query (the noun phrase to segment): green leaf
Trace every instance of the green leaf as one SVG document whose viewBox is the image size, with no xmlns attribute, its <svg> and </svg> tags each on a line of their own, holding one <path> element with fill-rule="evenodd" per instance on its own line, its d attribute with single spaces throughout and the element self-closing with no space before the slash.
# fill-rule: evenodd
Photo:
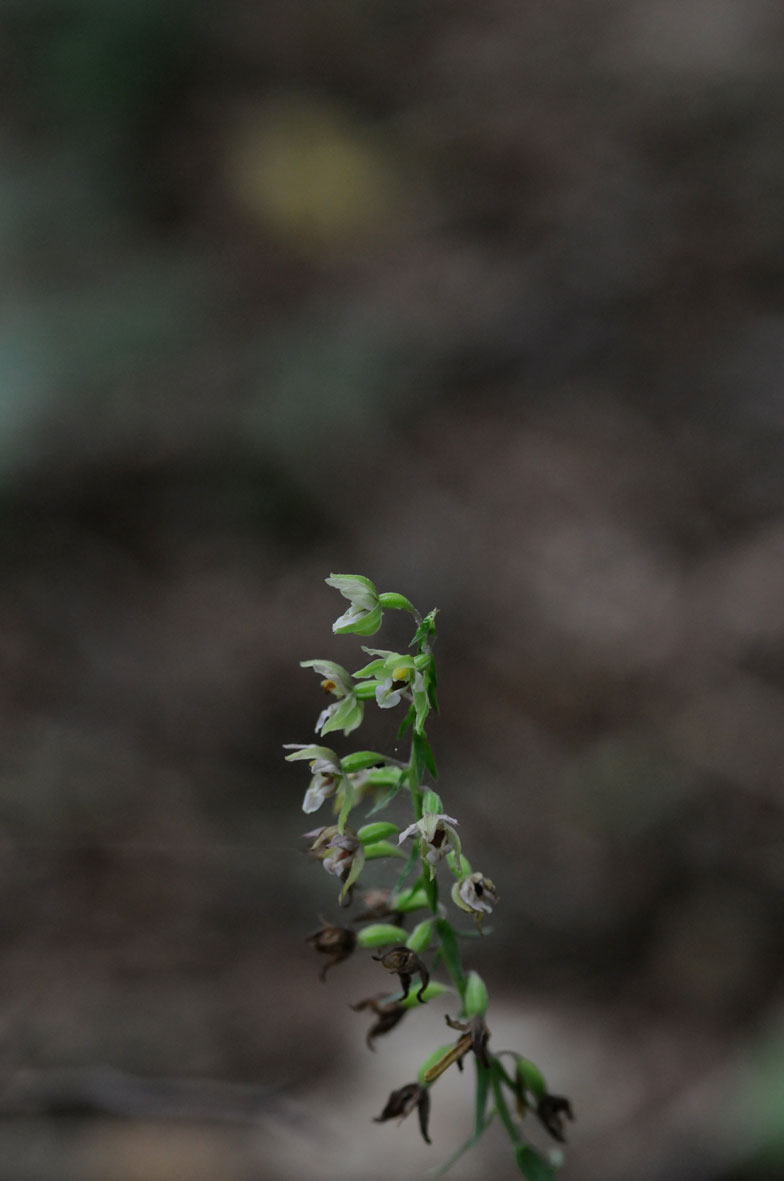
<svg viewBox="0 0 784 1181">
<path fill-rule="evenodd" d="M 518 1144 L 515 1148 L 515 1155 L 517 1166 L 527 1181 L 556 1181 L 556 1174 L 554 1170 L 534 1148 L 527 1144 Z"/>
<path fill-rule="evenodd" d="M 416 644 L 421 648 L 428 639 L 435 634 L 436 629 L 435 624 L 435 619 L 438 609 L 436 608 L 427 615 L 417 629 L 411 644 Z"/>
<path fill-rule="evenodd" d="M 431 706 L 436 714 L 440 713 L 437 696 L 437 676 L 435 663 L 433 662 L 430 668 L 430 674 L 427 681 L 427 691 Z"/>
<path fill-rule="evenodd" d="M 438 774 L 437 767 L 430 744 L 425 735 L 422 733 L 421 738 L 423 745 L 425 763 L 428 770 L 434 779 L 438 779 Z"/>
<path fill-rule="evenodd" d="M 367 814 L 368 817 L 372 816 L 385 808 L 397 794 L 400 788 L 400 784 L 395 786 L 373 805 Z"/>
<path fill-rule="evenodd" d="M 474 1138 L 477 1140 L 487 1125 L 485 1116 L 488 1096 L 490 1087 L 490 1070 L 486 1067 L 475 1056 L 476 1080 L 475 1107 L 475 1121 Z"/>
<path fill-rule="evenodd" d="M 428 696 L 426 691 L 420 691 L 413 690 L 413 701 L 415 709 L 415 730 L 417 734 L 424 735 L 425 724 L 430 708 Z"/>
<path fill-rule="evenodd" d="M 344 832 L 346 821 L 351 810 L 354 806 L 356 802 L 353 786 L 350 779 L 344 775 L 341 780 L 341 786 L 338 793 L 338 798 L 340 801 L 340 808 L 338 818 L 338 829 L 341 834 Z"/>
<path fill-rule="evenodd" d="M 414 866 L 418 861 L 419 857 L 417 845 L 414 843 L 408 857 L 407 862 L 393 888 L 393 893 L 397 893 L 402 887 Z M 422 878 L 417 881 L 417 885 L 422 885 Z"/>
<path fill-rule="evenodd" d="M 424 735 L 415 730 L 412 737 L 412 752 L 417 785 L 419 785 L 422 781 L 426 767 L 425 748 L 424 748 L 426 740 Z"/>
<path fill-rule="evenodd" d="M 365 861 L 365 855 L 361 844 L 354 853 L 350 870 L 339 896 L 341 901 L 357 880 L 359 877 Z"/>
<path fill-rule="evenodd" d="M 465 987 L 465 980 L 463 974 L 458 944 L 451 924 L 446 919 L 437 919 L 437 929 L 441 944 L 441 952 L 449 973 L 459 991 L 462 1000 Z"/>
<path fill-rule="evenodd" d="M 414 705 L 412 704 L 404 718 L 400 724 L 397 734 L 398 739 L 402 738 L 405 732 L 413 723 L 416 713 Z"/>
</svg>

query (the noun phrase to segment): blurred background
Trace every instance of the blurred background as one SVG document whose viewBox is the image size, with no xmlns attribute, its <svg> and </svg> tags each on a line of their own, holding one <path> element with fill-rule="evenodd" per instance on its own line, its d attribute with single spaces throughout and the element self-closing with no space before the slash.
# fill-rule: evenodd
<svg viewBox="0 0 784 1181">
<path fill-rule="evenodd" d="M 309 742 L 322 699 L 304 657 L 363 664 L 357 641 L 330 633 L 343 601 L 321 581 L 332 571 L 361 573 L 439 613 L 442 714 L 432 732 L 447 810 L 459 817 L 469 859 L 499 887 L 493 937 L 470 950 L 492 993 L 492 1044 L 532 1056 L 576 1109 L 563 1181 L 767 1181 L 784 1170 L 784 1036 L 782 908 L 784 877 L 784 285 L 784 11 L 765 0 L 534 1 L 266 0 L 3 0 L 0 4 L 0 759 L 0 1179 L 7 1181 L 239 1181 L 419 1176 L 469 1133 L 472 1078 L 446 1074 L 434 1090 L 431 1149 L 414 1126 L 371 1123 L 443 1035 L 442 1001 L 366 1050 L 367 1017 L 347 1005 L 379 989 L 378 966 L 358 955 L 317 981 L 321 960 L 304 941 L 322 917 L 342 922 L 334 881 L 300 854 L 300 833 L 321 819 L 301 815 L 307 772 L 282 762 L 282 742 Z M 454 1178 L 515 1176 L 506 1141 L 494 1127 Z M 362 731 L 362 745 L 387 742 L 395 721 L 386 715 Z M 407 642 L 395 623 L 371 643 Z"/>
</svg>

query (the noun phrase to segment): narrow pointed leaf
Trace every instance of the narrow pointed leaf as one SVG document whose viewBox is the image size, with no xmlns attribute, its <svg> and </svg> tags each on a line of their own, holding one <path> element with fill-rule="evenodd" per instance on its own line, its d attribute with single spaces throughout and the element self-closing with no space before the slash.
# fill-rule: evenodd
<svg viewBox="0 0 784 1181">
<path fill-rule="evenodd" d="M 412 704 L 399 726 L 397 734 L 399 740 L 413 723 L 416 713 L 415 708 Z"/>
<path fill-rule="evenodd" d="M 437 919 L 437 928 L 441 943 L 442 954 L 448 970 L 451 976 L 459 990 L 462 999 L 465 987 L 465 981 L 462 970 L 459 950 L 456 938 L 450 923 L 443 919 Z"/>
</svg>

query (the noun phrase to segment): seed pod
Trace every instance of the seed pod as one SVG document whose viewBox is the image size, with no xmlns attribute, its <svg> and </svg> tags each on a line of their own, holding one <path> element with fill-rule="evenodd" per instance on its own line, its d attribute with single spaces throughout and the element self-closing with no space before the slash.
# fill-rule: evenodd
<svg viewBox="0 0 784 1181">
<path fill-rule="evenodd" d="M 357 942 L 359 946 L 366 949 L 383 947 L 407 937 L 407 932 L 402 928 L 388 923 L 374 923 L 364 928 L 357 936 Z"/>
</svg>

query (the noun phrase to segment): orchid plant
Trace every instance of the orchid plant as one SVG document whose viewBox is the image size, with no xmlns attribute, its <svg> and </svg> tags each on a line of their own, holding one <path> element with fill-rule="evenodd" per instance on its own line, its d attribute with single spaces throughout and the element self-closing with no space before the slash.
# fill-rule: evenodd
<svg viewBox="0 0 784 1181">
<path fill-rule="evenodd" d="M 440 996 L 451 994 L 459 1005 L 459 1017 L 446 1016 L 446 1025 L 461 1036 L 438 1048 L 421 1064 L 416 1078 L 391 1093 L 376 1122 L 404 1118 L 416 1109 L 422 1136 L 428 1144 L 431 1089 L 453 1063 L 462 1071 L 465 1057 L 473 1056 L 475 1087 L 473 1126 L 470 1136 L 436 1172 L 439 1176 L 479 1139 L 496 1115 L 510 1140 L 518 1169 L 529 1181 L 551 1181 L 561 1157 L 558 1147 L 543 1154 L 527 1140 L 524 1120 L 531 1113 L 556 1141 L 564 1142 L 564 1118 L 574 1118 L 569 1100 L 551 1093 L 539 1068 L 515 1050 L 490 1051 L 487 1020 L 488 990 L 477 970 L 464 968 L 461 946 L 474 939 L 499 899 L 493 880 L 471 867 L 458 834 L 458 820 L 447 813 L 433 785 L 438 772 L 425 727 L 430 714 L 438 711 L 434 655 L 436 609 L 423 617 L 402 594 L 378 593 L 372 581 L 360 575 L 333 575 L 325 581 L 347 599 L 350 607 L 333 623 L 333 633 L 372 636 L 381 628 L 384 611 L 400 610 L 411 614 L 416 625 L 409 653 L 364 648 L 371 661 L 353 673 L 328 659 L 302 661 L 321 678 L 321 689 L 335 700 L 320 712 L 315 729 L 320 738 L 341 731 L 346 738 L 362 725 L 366 703 L 374 701 L 380 709 L 404 708 L 397 739 L 410 734 L 409 756 L 405 762 L 370 749 L 343 754 L 319 744 L 289 745 L 288 761 L 306 761 L 311 775 L 301 808 L 310 814 L 330 805 L 333 821 L 306 833 L 307 850 L 340 884 L 338 899 L 343 908 L 353 905 L 366 863 L 384 859 L 399 869 L 389 889 L 365 889 L 353 920 L 338 926 L 325 922 L 307 938 L 317 952 L 328 957 L 320 976 L 359 950 L 377 952 L 371 957 L 398 979 L 400 988 L 354 1002 L 352 1009 L 375 1015 L 365 1041 L 374 1050 L 375 1039 L 392 1031 L 404 1017 Z M 402 828 L 390 820 L 374 819 L 400 794 L 407 794 L 413 819 Z M 439 875 L 452 874 L 450 897 L 457 916 L 441 901 Z M 463 930 L 454 923 L 472 915 L 475 929 Z M 355 828 L 348 823 L 365 806 L 364 822 Z"/>
</svg>

